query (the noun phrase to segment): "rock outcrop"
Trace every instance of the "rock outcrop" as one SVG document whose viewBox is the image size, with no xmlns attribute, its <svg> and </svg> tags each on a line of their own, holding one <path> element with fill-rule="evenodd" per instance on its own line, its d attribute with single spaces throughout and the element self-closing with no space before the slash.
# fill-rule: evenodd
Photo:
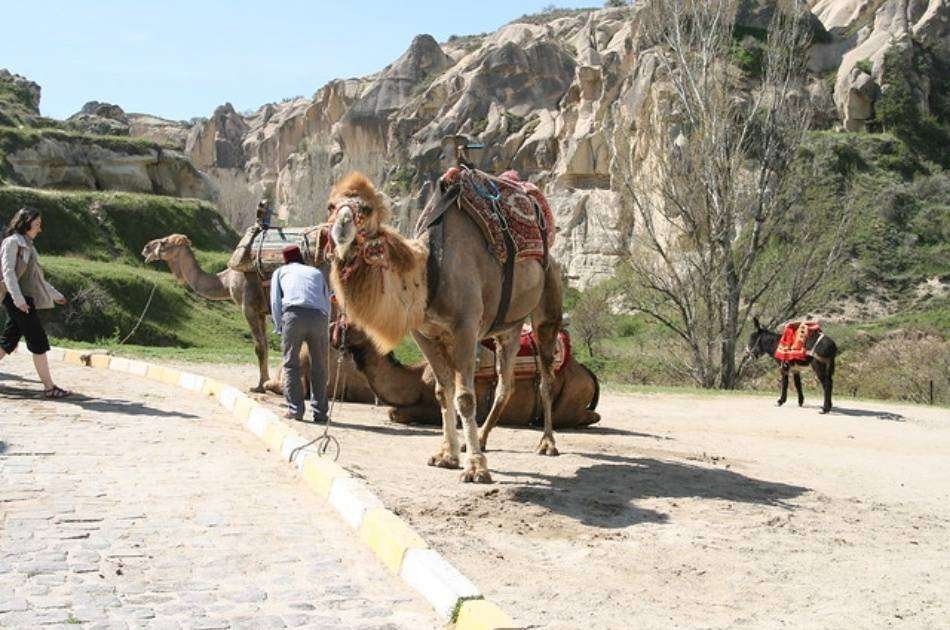
<svg viewBox="0 0 950 630">
<path fill-rule="evenodd" d="M 129 135 L 144 138 L 179 151 L 185 151 L 188 138 L 192 128 L 196 122 L 174 121 L 146 114 L 134 113 L 128 113 L 128 117 L 130 126 Z"/>
<path fill-rule="evenodd" d="M 0 126 L 30 126 L 41 118 L 39 108 L 41 93 L 41 89 L 39 85 L 20 75 L 12 73 L 6 69 L 0 68 Z"/>
<path fill-rule="evenodd" d="M 212 201 L 215 197 L 214 188 L 206 177 L 195 168 L 184 154 L 140 141 L 135 143 L 53 132 L 29 135 L 20 147 L 6 152 L 5 159 L 9 167 L 11 183 L 30 187 L 73 190 L 112 190 L 198 198 Z"/>
<path fill-rule="evenodd" d="M 812 9 L 827 30 L 835 36 L 836 41 L 825 45 L 823 52 L 834 49 L 840 54 L 832 56 L 832 62 L 837 61 L 834 100 L 844 128 L 850 131 L 862 131 L 875 120 L 875 103 L 886 90 L 888 65 L 898 63 L 902 56 L 906 62 L 901 67 L 920 67 L 920 61 L 931 55 L 946 57 L 950 50 L 950 2 L 946 0 L 817 0 L 812 2 Z M 916 87 L 918 107 L 925 113 L 930 111 L 930 77 L 916 69 L 913 77 L 905 77 Z"/>
<path fill-rule="evenodd" d="M 66 123 L 71 128 L 84 133 L 103 135 L 126 136 L 130 135 L 130 120 L 121 107 L 117 105 L 92 101 L 85 104 L 81 110 L 67 119 Z"/>
</svg>

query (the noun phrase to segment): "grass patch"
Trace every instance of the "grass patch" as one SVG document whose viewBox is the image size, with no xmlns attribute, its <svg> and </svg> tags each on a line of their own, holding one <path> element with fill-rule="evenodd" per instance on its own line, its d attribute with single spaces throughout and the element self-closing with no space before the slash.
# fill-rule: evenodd
<svg viewBox="0 0 950 630">
<path fill-rule="evenodd" d="M 131 263 L 140 261 L 140 251 L 147 241 L 177 232 L 187 234 L 198 250 L 229 250 L 239 238 L 211 204 L 200 200 L 121 192 L 62 192 L 8 186 L 0 188 L 0 220 L 5 225 L 17 209 L 26 206 L 34 207 L 41 211 L 44 221 L 44 231 L 37 240 L 37 245 L 42 254 L 73 255 L 95 260 L 120 260 Z"/>
<path fill-rule="evenodd" d="M 129 342 L 144 346 L 155 346 L 171 348 L 203 348 L 242 354 L 251 348 L 252 339 L 246 321 L 238 308 L 230 301 L 212 302 L 198 296 L 187 287 L 178 283 L 170 273 L 132 265 L 45 255 L 42 260 L 49 280 L 72 300 L 68 307 L 53 309 L 48 326 L 49 333 L 56 338 L 111 347 L 132 330 L 148 300 L 154 284 L 155 292 L 144 320 Z M 205 253 L 206 260 L 220 255 Z"/>
<path fill-rule="evenodd" d="M 24 128 L 0 127 L 0 148 L 8 153 L 35 145 L 44 139 L 57 140 L 76 144 L 91 145 L 115 151 L 133 155 L 145 155 L 154 151 L 160 151 L 169 148 L 155 141 L 139 137 L 96 135 L 56 128 Z"/>
</svg>

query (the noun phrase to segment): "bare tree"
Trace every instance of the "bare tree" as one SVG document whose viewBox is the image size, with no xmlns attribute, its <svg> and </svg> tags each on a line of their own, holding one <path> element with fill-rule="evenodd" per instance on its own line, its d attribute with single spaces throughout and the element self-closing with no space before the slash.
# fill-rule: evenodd
<svg viewBox="0 0 950 630">
<path fill-rule="evenodd" d="M 583 293 L 571 312 L 571 327 L 575 336 L 580 338 L 585 345 L 591 358 L 595 356 L 595 348 L 598 342 L 610 335 L 614 329 L 614 319 L 611 312 L 611 301 L 612 293 L 610 288 L 607 284 L 603 283 L 589 289 Z"/>
<path fill-rule="evenodd" d="M 703 387 L 734 388 L 742 365 L 736 363 L 737 340 L 750 311 L 765 299 L 777 318 L 803 306 L 818 287 L 835 258 L 840 237 L 838 230 L 801 221 L 790 231 L 786 226 L 801 195 L 787 186 L 793 162 L 808 129 L 812 111 L 804 84 L 806 51 L 811 31 L 800 2 L 789 2 L 774 13 L 761 54 L 761 67 L 750 76 L 732 61 L 738 0 L 656 0 L 641 7 L 636 16 L 644 57 L 652 55 L 656 69 L 652 137 L 648 163 L 643 162 L 644 147 L 614 145 L 617 152 L 628 152 L 614 163 L 628 165 L 619 175 L 631 204 L 639 235 L 629 262 L 633 284 L 627 294 L 632 306 L 650 315 L 674 331 L 688 350 L 693 379 Z M 639 165 L 635 175 L 628 166 Z"/>
</svg>

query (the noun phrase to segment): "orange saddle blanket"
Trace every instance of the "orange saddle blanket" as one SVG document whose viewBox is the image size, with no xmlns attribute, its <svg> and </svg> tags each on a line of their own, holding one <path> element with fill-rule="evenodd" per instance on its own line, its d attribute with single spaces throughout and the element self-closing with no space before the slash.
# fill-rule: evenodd
<svg viewBox="0 0 950 630">
<path fill-rule="evenodd" d="M 803 322 L 789 322 L 786 326 L 774 355 L 778 361 L 807 361 L 810 353 L 806 350 L 806 342 L 813 337 L 822 333 L 818 322 L 810 321 Z"/>
</svg>

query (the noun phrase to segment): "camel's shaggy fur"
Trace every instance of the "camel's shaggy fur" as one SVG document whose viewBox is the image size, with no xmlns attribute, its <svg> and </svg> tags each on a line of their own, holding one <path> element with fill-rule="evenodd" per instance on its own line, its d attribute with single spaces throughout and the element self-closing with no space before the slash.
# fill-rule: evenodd
<svg viewBox="0 0 950 630">
<path fill-rule="evenodd" d="M 355 172 L 348 175 L 333 187 L 328 204 L 331 215 L 347 199 L 359 198 L 362 206 L 355 210 L 360 214 L 361 232 L 377 236 L 384 248 L 384 265 L 378 266 L 358 263 L 349 273 L 344 291 L 341 267 L 334 266 L 331 273 L 331 284 L 349 316 L 364 323 L 364 327 L 377 348 L 384 354 L 395 348 L 406 335 L 423 321 L 426 302 L 426 270 L 427 248 L 419 242 L 402 239 L 395 230 L 383 224 L 392 215 L 382 196 L 364 175 Z M 349 252 L 350 256 L 360 256 L 359 251 Z"/>
<path fill-rule="evenodd" d="M 407 334 L 423 322 L 426 303 L 426 268 L 427 248 L 415 241 L 407 241 L 398 237 L 392 229 L 384 227 L 378 232 L 384 240 L 387 264 L 392 273 L 385 273 L 381 267 L 359 264 L 346 281 L 347 287 L 344 291 L 340 267 L 334 266 L 331 273 L 331 282 L 348 315 L 361 322 L 377 349 L 384 354 L 394 349 Z"/>
<path fill-rule="evenodd" d="M 164 245 L 180 247 L 191 247 L 192 245 L 190 238 L 182 234 L 173 234 L 162 239 Z"/>
<path fill-rule="evenodd" d="M 335 210 L 333 200 L 358 197 L 373 209 L 371 215 L 377 227 L 391 218 L 391 212 L 383 197 L 364 174 L 357 172 L 351 172 L 333 186 L 331 190 L 328 208 L 330 215 Z"/>
</svg>

